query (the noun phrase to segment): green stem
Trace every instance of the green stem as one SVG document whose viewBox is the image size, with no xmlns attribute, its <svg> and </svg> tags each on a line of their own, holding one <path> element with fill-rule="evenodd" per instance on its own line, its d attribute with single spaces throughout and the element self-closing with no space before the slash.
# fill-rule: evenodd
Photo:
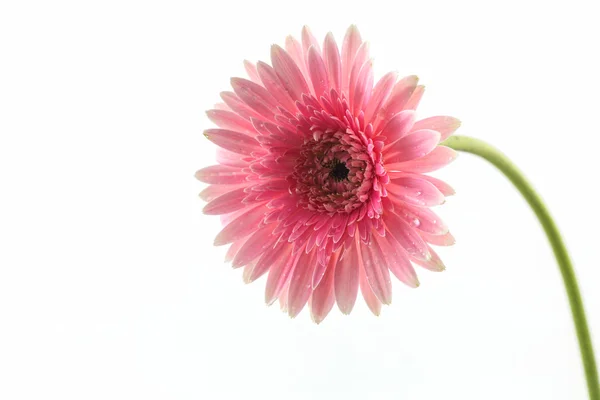
<svg viewBox="0 0 600 400">
<path fill-rule="evenodd" d="M 600 387 L 591 338 L 587 322 L 582 299 L 573 267 L 563 240 L 557 227 L 548 210 L 542 200 L 519 170 L 506 156 L 496 149 L 483 141 L 474 138 L 463 136 L 452 136 L 441 144 L 456 150 L 474 154 L 485 159 L 499 169 L 515 186 L 520 192 L 531 207 L 538 218 L 544 230 L 551 245 L 563 279 L 572 314 L 578 340 L 589 393 L 590 400 L 600 400 Z"/>
</svg>

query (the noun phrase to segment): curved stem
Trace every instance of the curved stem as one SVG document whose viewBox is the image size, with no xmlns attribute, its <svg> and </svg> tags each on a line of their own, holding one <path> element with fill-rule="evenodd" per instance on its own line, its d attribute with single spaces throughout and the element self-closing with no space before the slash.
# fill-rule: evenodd
<svg viewBox="0 0 600 400">
<path fill-rule="evenodd" d="M 557 227 L 541 198 L 519 170 L 506 156 L 496 149 L 483 141 L 474 138 L 463 136 L 452 136 L 441 144 L 456 150 L 474 154 L 483 158 L 499 169 L 515 186 L 520 192 L 531 207 L 538 218 L 544 230 L 551 245 L 561 273 L 570 305 L 579 345 L 589 393 L 590 400 L 600 400 L 600 387 L 591 338 L 587 322 L 582 299 L 573 267 L 565 245 Z"/>
</svg>

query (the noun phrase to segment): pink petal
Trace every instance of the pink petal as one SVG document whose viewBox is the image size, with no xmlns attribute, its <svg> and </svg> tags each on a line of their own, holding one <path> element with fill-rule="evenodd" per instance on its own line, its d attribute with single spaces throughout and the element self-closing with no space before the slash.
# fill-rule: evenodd
<svg viewBox="0 0 600 400">
<path fill-rule="evenodd" d="M 244 183 L 236 185 L 211 185 L 206 187 L 198 196 L 203 200 L 209 202 L 224 194 L 234 190 L 241 187 L 243 188 L 247 187 L 248 183 Z"/>
<path fill-rule="evenodd" d="M 204 132 L 204 136 L 209 140 L 219 146 L 227 150 L 240 154 L 250 156 L 253 152 L 262 151 L 259 143 L 253 138 L 245 134 L 223 129 L 209 129 Z"/>
<path fill-rule="evenodd" d="M 278 237 L 271 235 L 274 228 L 273 224 L 262 227 L 251 235 L 235 256 L 232 263 L 232 267 L 236 268 L 247 264 L 259 257 L 263 252 L 274 244 L 277 238 Z"/>
<path fill-rule="evenodd" d="M 344 93 L 349 93 L 349 80 L 355 56 L 362 43 L 362 40 L 359 31 L 355 25 L 351 25 L 348 29 L 345 35 L 342 47 L 342 55 L 341 59 L 342 67 L 342 88 Z"/>
<path fill-rule="evenodd" d="M 428 181 L 434 185 L 444 196 L 451 196 L 455 194 L 455 190 L 449 185 L 443 181 L 439 179 L 426 175 L 424 175 L 420 174 L 419 177 Z"/>
<path fill-rule="evenodd" d="M 380 248 L 382 254 L 389 269 L 396 277 L 399 280 L 410 287 L 419 287 L 419 282 L 416 273 L 409 259 L 402 249 L 397 244 L 397 242 L 391 243 L 389 238 L 387 237 L 374 236 L 377 244 Z"/>
<path fill-rule="evenodd" d="M 373 292 L 367 280 L 365 271 L 364 266 L 362 262 L 362 257 L 359 250 L 358 263 L 359 261 L 359 282 L 361 291 L 367 305 L 371 311 L 374 315 L 379 316 L 381 312 L 381 303 L 377 297 Z"/>
<path fill-rule="evenodd" d="M 231 78 L 231 85 L 240 99 L 264 118 L 274 121 L 274 115 L 276 112 L 277 102 L 265 88 L 251 81 L 241 78 Z"/>
<path fill-rule="evenodd" d="M 411 177 L 403 177 L 394 179 L 386 186 L 387 192 L 395 195 L 391 197 L 392 202 L 396 202 L 396 200 L 400 200 L 409 204 L 428 207 L 443 204 L 445 200 L 444 195 L 432 184 L 425 180 Z"/>
<path fill-rule="evenodd" d="M 433 151 L 436 147 L 440 139 L 440 135 L 437 131 L 429 130 L 419 130 L 411 133 L 384 148 L 385 162 L 391 164 L 409 161 L 423 157 Z"/>
<path fill-rule="evenodd" d="M 308 66 L 310 78 L 314 91 L 316 97 L 319 98 L 326 92 L 329 90 L 329 84 L 327 74 L 327 70 L 324 62 L 320 55 L 314 47 L 310 47 L 308 51 Z"/>
<path fill-rule="evenodd" d="M 243 187 L 224 194 L 211 201 L 203 208 L 203 213 L 209 215 L 217 215 L 231 213 L 247 206 L 242 201 L 247 195 L 245 186 Z"/>
<path fill-rule="evenodd" d="M 285 49 L 290 56 L 293 60 L 299 67 L 305 78 L 308 79 L 309 77 L 308 73 L 301 43 L 292 36 L 287 36 L 285 43 Z"/>
<path fill-rule="evenodd" d="M 384 214 L 387 231 L 396 242 L 411 256 L 424 260 L 428 260 L 432 257 L 429 253 L 427 245 L 418 233 L 403 220 L 394 213 L 388 213 Z"/>
<path fill-rule="evenodd" d="M 411 110 L 407 110 L 398 113 L 391 118 L 381 131 L 379 135 L 387 138 L 386 142 L 391 144 L 404 137 L 410 132 L 413 127 L 414 122 L 415 118 L 415 113 Z"/>
<path fill-rule="evenodd" d="M 291 246 L 283 244 L 285 245 L 277 245 L 276 247 L 265 250 L 261 257 L 257 262 L 251 274 L 248 279 L 249 282 L 253 282 L 260 277 L 269 270 L 272 266 L 277 265 L 282 263 L 285 264 L 291 256 Z"/>
<path fill-rule="evenodd" d="M 302 29 L 301 36 L 303 50 L 305 55 L 305 60 L 308 53 L 308 51 L 311 46 L 314 46 L 315 50 L 321 55 L 321 50 L 318 41 L 312 33 L 308 26 L 304 25 Z"/>
<path fill-rule="evenodd" d="M 365 120 L 370 122 L 374 115 L 376 115 L 381 107 L 385 102 L 389 96 L 396 81 L 397 77 L 397 72 L 390 72 L 382 77 L 375 86 L 372 96 L 365 110 Z"/>
<path fill-rule="evenodd" d="M 278 297 L 280 306 L 280 310 L 286 313 L 287 313 L 287 307 L 288 295 L 290 279 L 288 279 L 286 283 L 282 289 Z"/>
<path fill-rule="evenodd" d="M 300 258 L 293 272 L 290 283 L 287 299 L 288 315 L 293 318 L 298 315 L 305 305 L 312 292 L 312 288 L 311 283 L 314 269 L 316 265 L 316 252 L 306 253 L 302 251 L 300 253 Z"/>
<path fill-rule="evenodd" d="M 244 244 L 246 242 L 246 238 L 244 238 L 239 240 L 232 243 L 227 252 L 225 258 L 225 262 L 230 262 L 235 256 L 239 250 Z"/>
<path fill-rule="evenodd" d="M 351 93 L 355 92 L 355 88 L 358 78 L 361 69 L 369 57 L 369 44 L 364 41 L 358 49 L 355 57 L 352 63 L 352 67 L 350 70 L 349 87 L 346 92 L 350 98 L 352 97 Z"/>
<path fill-rule="evenodd" d="M 268 305 L 271 305 L 282 293 L 282 291 L 286 286 L 289 281 L 292 274 L 299 259 L 304 253 L 300 252 L 297 255 L 288 257 L 284 262 L 281 262 L 272 266 L 269 272 L 265 292 L 265 300 Z"/>
<path fill-rule="evenodd" d="M 246 120 L 250 120 L 250 118 L 254 118 L 263 119 L 260 115 L 240 99 L 235 93 L 229 92 L 221 92 L 221 97 L 228 107 L 237 114 Z"/>
<path fill-rule="evenodd" d="M 223 148 L 218 148 L 216 152 L 216 161 L 220 164 L 227 166 L 242 168 L 246 168 L 249 167 L 248 159 L 252 159 L 249 157 L 242 157 L 238 154 L 227 150 Z"/>
<path fill-rule="evenodd" d="M 392 289 L 390 276 L 386 260 L 379 247 L 375 242 L 371 242 L 371 244 L 361 246 L 362 261 L 365 269 L 365 276 L 373 292 L 382 304 L 390 304 L 392 299 Z"/>
<path fill-rule="evenodd" d="M 453 117 L 447 116 L 434 116 L 416 122 L 414 126 L 414 130 L 427 129 L 438 131 L 441 135 L 441 141 L 446 139 L 459 128 L 461 124 L 460 120 Z"/>
<path fill-rule="evenodd" d="M 433 211 L 428 208 L 411 206 L 407 204 L 400 207 L 397 207 L 395 213 L 404 219 L 409 225 L 418 230 L 433 235 L 443 235 L 448 233 L 448 227 Z"/>
<path fill-rule="evenodd" d="M 332 33 L 330 31 L 326 36 L 323 49 L 323 58 L 327 67 L 329 84 L 331 88 L 336 90 L 336 92 L 340 93 L 341 85 L 341 63 L 339 50 Z"/>
<path fill-rule="evenodd" d="M 415 88 L 415 89 L 405 106 L 405 109 L 410 110 L 415 110 L 418 106 L 421 100 L 425 90 L 425 86 L 420 85 Z"/>
<path fill-rule="evenodd" d="M 243 269 L 243 274 L 242 276 L 243 282 L 247 284 L 251 282 L 250 279 L 250 277 L 255 266 L 255 264 L 254 263 L 250 263 L 246 265 L 245 265 Z"/>
<path fill-rule="evenodd" d="M 380 121 L 380 125 L 388 120 L 397 113 L 404 110 L 406 105 L 416 88 L 418 81 L 418 77 L 415 75 L 411 75 L 403 78 L 396 83 L 387 101 L 380 109 L 376 117 L 376 121 Z M 381 126 L 376 127 L 380 128 Z"/>
<path fill-rule="evenodd" d="M 260 205 L 251 209 L 232 221 L 221 230 L 214 240 L 214 245 L 217 246 L 228 244 L 245 237 L 255 231 L 264 217 L 265 213 L 264 206 Z"/>
<path fill-rule="evenodd" d="M 444 146 L 438 145 L 434 150 L 424 157 L 405 162 L 386 164 L 387 171 L 398 171 L 418 173 L 425 173 L 437 170 L 445 166 L 451 162 L 456 158 L 457 154 L 453 149 Z"/>
<path fill-rule="evenodd" d="M 298 112 L 294 101 L 292 98 L 282 85 L 277 75 L 271 66 L 263 62 L 258 62 L 257 69 L 258 73 L 263 85 L 281 106 L 293 113 Z"/>
<path fill-rule="evenodd" d="M 221 184 L 225 185 L 230 184 L 237 184 L 246 182 L 247 173 L 242 171 L 242 169 L 234 167 L 219 165 L 215 165 L 200 169 L 196 172 L 195 177 L 202 182 L 212 184 Z"/>
<path fill-rule="evenodd" d="M 422 232 L 421 231 L 421 235 L 424 240 L 429 243 L 438 246 L 450 246 L 455 244 L 455 239 L 450 232 L 443 235 L 432 235 Z"/>
<path fill-rule="evenodd" d="M 251 123 L 234 112 L 214 109 L 206 112 L 209 119 L 214 123 L 221 128 L 241 132 L 243 132 L 255 135 L 256 131 Z"/>
<path fill-rule="evenodd" d="M 349 248 L 347 248 L 341 259 L 338 260 L 335 271 L 335 283 L 334 285 L 336 301 L 341 312 L 348 315 L 352 310 L 356 300 L 359 283 L 359 269 L 355 244 L 353 243 Z"/>
<path fill-rule="evenodd" d="M 302 73 L 296 64 L 286 51 L 274 44 L 271 48 L 271 59 L 273 67 L 282 85 L 289 94 L 292 99 L 300 101 L 302 94 L 309 94 L 310 92 L 307 84 Z"/>
<path fill-rule="evenodd" d="M 311 285 L 314 290 L 319 285 L 325 274 L 325 273 L 329 267 L 329 262 L 318 262 L 321 260 L 317 260 L 317 264 L 314 270 Z M 324 245 L 317 250 L 317 255 L 322 257 L 322 255 L 328 250 Z M 330 259 L 325 261 L 331 261 L 331 257 Z"/>
<path fill-rule="evenodd" d="M 331 258 L 325 273 L 318 286 L 313 291 L 309 301 L 311 316 L 314 322 L 318 324 L 325 318 L 333 307 L 335 302 L 334 287 L 335 268 L 337 261 L 337 254 L 334 254 Z"/>
<path fill-rule="evenodd" d="M 432 248 L 428 246 L 429 252 L 431 255 L 431 259 L 428 260 L 416 259 L 413 260 L 415 263 L 427 269 L 435 272 L 439 272 L 445 270 L 445 266 L 441 259 L 437 254 Z"/>
<path fill-rule="evenodd" d="M 253 63 L 247 60 L 244 60 L 244 67 L 250 79 L 255 83 L 260 84 L 260 79 L 257 72 L 256 67 Z"/>
<path fill-rule="evenodd" d="M 372 60 L 368 60 L 363 65 L 358 75 L 355 86 L 350 87 L 350 104 L 351 104 L 355 114 L 359 113 L 364 104 L 368 102 L 371 96 L 374 78 L 373 73 L 373 65 Z"/>
</svg>

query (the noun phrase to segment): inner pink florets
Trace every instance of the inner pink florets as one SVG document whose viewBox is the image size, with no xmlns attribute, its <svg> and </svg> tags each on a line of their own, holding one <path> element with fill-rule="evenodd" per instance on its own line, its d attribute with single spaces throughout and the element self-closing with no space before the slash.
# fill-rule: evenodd
<svg viewBox="0 0 600 400">
<path fill-rule="evenodd" d="M 303 207 L 313 211 L 332 212 L 350 212 L 359 207 L 368 200 L 372 188 L 373 176 L 373 158 L 360 139 L 349 129 L 348 132 L 337 131 L 333 132 L 314 131 L 311 139 L 306 141 L 302 147 L 293 174 L 290 178 L 290 190 L 300 195 L 300 203 Z"/>
<path fill-rule="evenodd" d="M 307 210 L 326 213 L 349 213 L 364 207 L 361 217 L 367 214 L 372 218 L 378 218 L 382 210 L 380 198 L 386 194 L 380 178 L 386 174 L 382 164 L 382 142 L 375 142 L 362 129 L 364 117 L 362 111 L 357 119 L 350 113 L 346 100 L 333 91 L 328 98 L 321 98 L 326 108 L 333 103 L 337 105 L 328 112 L 313 97 L 305 96 L 304 118 L 299 119 L 312 124 L 303 132 L 304 142 L 298 153 L 293 173 L 287 179 L 290 185 L 290 193 L 298 195 L 298 205 Z M 365 129 L 372 133 L 372 125 L 368 124 Z M 302 130 L 303 123 L 298 128 Z"/>
</svg>

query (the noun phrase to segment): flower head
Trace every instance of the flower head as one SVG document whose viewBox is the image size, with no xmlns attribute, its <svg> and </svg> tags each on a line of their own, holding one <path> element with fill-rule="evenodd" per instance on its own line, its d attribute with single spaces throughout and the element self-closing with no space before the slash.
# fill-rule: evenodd
<svg viewBox="0 0 600 400">
<path fill-rule="evenodd" d="M 231 78 L 232 92 L 221 92 L 222 103 L 206 113 L 219 128 L 205 130 L 205 136 L 218 146 L 217 164 L 199 170 L 195 177 L 210 185 L 199 195 L 208 203 L 203 210 L 207 214 L 220 215 L 224 226 L 215 238 L 215 245 L 230 245 L 226 258 L 235 267 L 244 267 L 244 280 L 249 283 L 267 273 L 266 302 L 271 305 L 277 298 L 290 316 L 295 317 L 308 302 L 314 321 L 321 322 L 336 303 L 343 313 L 351 313 L 359 289 L 372 312 L 379 315 L 382 304 L 390 304 L 392 296 L 390 272 L 408 286 L 417 287 L 418 282 L 413 263 L 435 271 L 443 270 L 444 266 L 430 245 L 451 245 L 454 241 L 446 226 L 429 208 L 440 204 L 454 191 L 446 183 L 425 174 L 445 166 L 455 158 L 455 151 L 438 144 L 455 131 L 461 123 L 453 117 L 439 116 L 416 121 L 414 112 L 424 92 L 415 75 L 399 79 L 396 73 L 388 73 L 375 83 L 368 44 L 362 40 L 357 28 L 351 25 L 346 34 L 340 51 L 331 33 L 326 36 L 322 48 L 307 28 L 303 29 L 301 42 L 288 36 L 284 49 L 276 45 L 271 47 L 271 64 L 244 62 L 250 79 Z"/>
</svg>

